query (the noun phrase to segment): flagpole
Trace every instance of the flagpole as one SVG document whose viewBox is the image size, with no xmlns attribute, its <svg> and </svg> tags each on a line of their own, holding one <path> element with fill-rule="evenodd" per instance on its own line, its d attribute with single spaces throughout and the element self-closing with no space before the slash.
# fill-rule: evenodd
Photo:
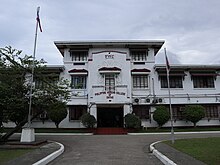
<svg viewBox="0 0 220 165">
<path fill-rule="evenodd" d="M 39 24 L 37 20 L 36 22 L 35 37 L 34 44 L 33 59 L 31 73 L 31 78 L 30 85 L 31 83 L 30 91 L 29 106 L 28 121 L 28 128 L 32 127 L 31 126 L 31 115 L 32 101 L 33 89 L 34 73 L 35 64 L 36 52 L 37 37 L 38 29 L 38 24 Z M 37 13 L 39 13 L 40 9 L 40 7 L 37 8 Z"/>
<path fill-rule="evenodd" d="M 164 48 L 165 55 L 166 61 L 167 67 L 166 65 L 167 75 L 167 79 L 168 87 L 169 101 L 170 116 L 171 124 L 171 140 L 173 145 L 175 141 L 174 136 L 173 121 L 173 112 L 172 111 L 171 100 L 170 87 L 169 74 L 170 68 L 168 68 L 169 66 L 168 67 L 169 63 L 168 65 L 168 60 L 166 52 L 166 48 Z"/>
</svg>

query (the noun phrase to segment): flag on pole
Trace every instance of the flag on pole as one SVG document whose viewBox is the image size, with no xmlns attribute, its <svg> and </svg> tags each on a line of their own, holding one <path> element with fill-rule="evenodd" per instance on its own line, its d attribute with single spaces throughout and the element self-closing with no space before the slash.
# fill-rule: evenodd
<svg viewBox="0 0 220 165">
<path fill-rule="evenodd" d="M 36 19 L 39 26 L 41 33 L 42 31 L 42 27 L 41 26 L 39 14 L 40 8 L 39 6 L 37 9 L 37 18 Z"/>
<path fill-rule="evenodd" d="M 166 48 L 164 48 L 165 53 L 166 67 L 168 73 L 170 70 L 170 66 L 168 58 L 166 52 Z"/>
</svg>

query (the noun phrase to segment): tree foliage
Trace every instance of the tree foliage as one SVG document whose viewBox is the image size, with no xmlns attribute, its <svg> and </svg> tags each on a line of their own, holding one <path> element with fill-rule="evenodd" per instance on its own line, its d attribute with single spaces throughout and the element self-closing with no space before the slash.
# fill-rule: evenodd
<svg viewBox="0 0 220 165">
<path fill-rule="evenodd" d="M 94 127 L 97 122 L 94 116 L 88 113 L 86 113 L 82 115 L 81 118 L 82 124 L 87 128 L 94 128 Z"/>
<path fill-rule="evenodd" d="M 0 127 L 3 122 L 13 121 L 17 126 L 14 130 L 19 129 L 27 123 L 29 102 L 30 98 L 31 71 L 33 64 L 33 60 L 32 56 L 24 55 L 23 56 L 22 51 L 14 49 L 9 46 L 4 48 L 0 48 Z M 52 71 L 48 71 L 44 60 L 34 60 L 34 78 L 35 82 L 41 82 L 41 86 L 39 86 L 33 89 L 32 98 L 32 111 L 36 112 L 32 116 L 32 120 L 41 114 L 41 113 L 49 110 L 51 105 L 58 101 L 63 102 L 64 105 L 69 98 L 70 94 L 68 89 L 69 85 L 66 80 L 61 80 L 58 82 L 59 75 L 57 78 Z M 1 140 L 6 140 L 14 132 L 10 132 L 3 136 Z M 58 81 L 54 83 L 55 77 Z"/>
<path fill-rule="evenodd" d="M 194 127 L 196 127 L 196 123 L 203 118 L 204 118 L 205 114 L 205 108 L 203 106 L 199 105 L 190 105 L 186 106 L 184 113 L 183 113 L 186 120 L 191 121 L 194 125 Z"/>
<path fill-rule="evenodd" d="M 163 126 L 169 119 L 170 117 L 169 113 L 166 108 L 165 106 L 158 106 L 154 112 L 153 114 L 153 118 L 158 124 L 159 128 Z"/>
<path fill-rule="evenodd" d="M 125 122 L 126 128 L 132 128 L 139 129 L 141 126 L 141 120 L 138 118 L 140 117 L 138 117 L 133 114 L 128 113 L 130 114 L 125 115 Z"/>
</svg>

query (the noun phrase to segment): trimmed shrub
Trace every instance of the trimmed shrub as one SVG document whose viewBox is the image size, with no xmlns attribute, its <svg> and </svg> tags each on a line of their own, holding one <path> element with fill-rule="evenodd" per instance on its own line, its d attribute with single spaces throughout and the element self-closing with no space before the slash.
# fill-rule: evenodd
<svg viewBox="0 0 220 165">
<path fill-rule="evenodd" d="M 125 117 L 125 122 L 126 128 L 130 128 L 139 129 L 141 126 L 141 120 L 138 118 L 140 117 L 138 117 L 133 114 L 127 114 Z"/>
<path fill-rule="evenodd" d="M 158 107 L 157 107 L 153 114 L 153 119 L 157 122 L 158 126 L 158 128 L 162 127 L 169 119 L 170 117 L 169 113 L 166 107 L 164 106 L 160 106 Z"/>
<path fill-rule="evenodd" d="M 94 128 L 94 127 L 97 122 L 94 116 L 89 114 L 90 113 L 87 113 L 81 116 L 81 118 L 82 124 L 87 128 Z"/>
<path fill-rule="evenodd" d="M 188 105 L 187 107 L 186 105 L 185 111 L 183 113 L 184 116 L 187 121 L 191 121 L 194 125 L 194 127 L 196 127 L 196 123 L 200 120 L 205 117 L 205 108 L 203 106 L 199 105 Z"/>
<path fill-rule="evenodd" d="M 66 118 L 67 114 L 66 103 L 58 101 L 50 105 L 49 110 L 47 112 L 48 115 L 51 120 L 55 123 L 57 129 L 58 127 L 59 129 L 59 125 L 62 120 Z"/>
</svg>

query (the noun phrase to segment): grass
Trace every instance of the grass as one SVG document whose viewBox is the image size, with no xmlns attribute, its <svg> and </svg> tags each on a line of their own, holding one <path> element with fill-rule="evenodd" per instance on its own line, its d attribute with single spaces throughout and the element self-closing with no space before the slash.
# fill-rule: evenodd
<svg viewBox="0 0 220 165">
<path fill-rule="evenodd" d="M 219 165 L 220 163 L 220 139 L 219 137 L 217 138 L 205 138 L 199 139 L 201 138 L 191 139 L 186 139 L 176 140 L 174 144 L 170 144 L 172 143 L 169 141 L 163 142 L 173 147 L 178 150 L 191 156 L 207 164 L 214 165 Z"/>
<path fill-rule="evenodd" d="M 34 149 L 0 149 L 0 164 L 4 163 L 8 161 L 18 157 L 32 151 Z"/>
</svg>

